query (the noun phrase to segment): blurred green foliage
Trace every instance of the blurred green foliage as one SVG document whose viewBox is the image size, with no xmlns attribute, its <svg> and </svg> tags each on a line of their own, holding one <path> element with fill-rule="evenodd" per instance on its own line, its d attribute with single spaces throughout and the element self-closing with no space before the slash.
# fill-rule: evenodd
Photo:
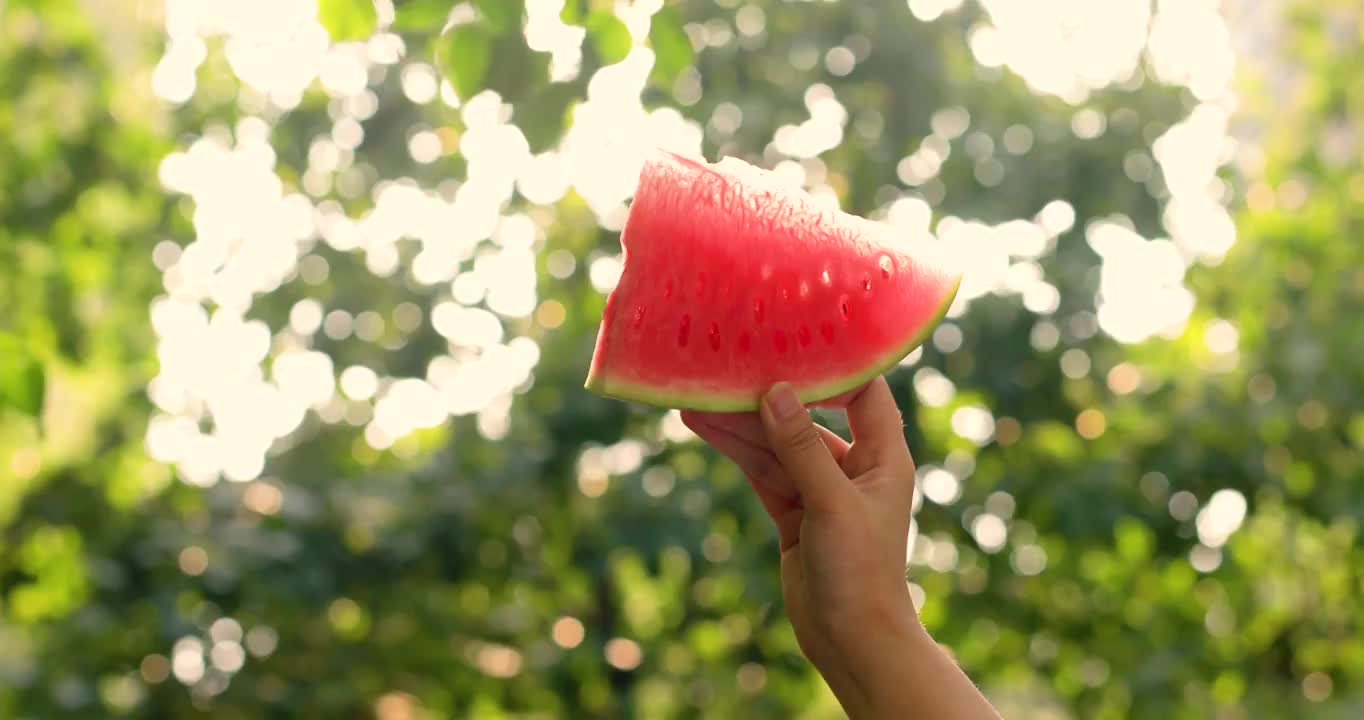
<svg viewBox="0 0 1364 720">
<path fill-rule="evenodd" d="M 170 151 L 252 114 L 221 48 L 210 43 L 193 100 L 174 108 L 151 96 L 152 73 L 165 38 L 143 3 L 0 2 L 0 483 L 0 717 L 769 717 L 835 717 L 839 710 L 800 654 L 781 612 L 773 531 L 735 469 L 681 434 L 669 417 L 580 391 L 603 299 L 587 269 L 617 244 L 577 194 L 526 211 L 546 230 L 537 250 L 539 311 L 506 327 L 539 343 L 535 381 L 518 390 L 505 438 L 462 416 L 376 451 L 353 425 L 309 419 L 271 454 L 264 478 L 195 488 L 149 457 L 144 441 L 158 356 L 148 305 L 165 290 L 153 248 L 194 237 L 194 204 L 161 187 L 158 164 Z M 684 1 L 655 15 L 646 37 L 657 55 L 645 105 L 672 106 L 704 127 L 707 154 L 761 157 L 776 128 L 809 117 L 800 92 L 814 81 L 830 85 L 849 113 L 847 138 L 820 158 L 845 208 L 869 214 L 897 187 L 896 166 L 928 133 L 936 110 L 962 107 L 986 141 L 1020 125 L 1032 130 L 1027 150 L 998 156 L 1003 179 L 985 184 L 969 152 L 953 152 L 941 169 L 933 213 L 1004 222 L 1064 198 L 1081 220 L 1040 263 L 1062 300 L 1049 318 L 1028 311 L 1017 296 L 983 296 L 959 319 L 960 347 L 925 350 L 919 365 L 938 368 L 957 388 L 946 406 L 922 404 L 907 369 L 892 376 L 920 463 L 968 465 L 959 501 L 922 508 L 911 579 L 923 592 L 922 620 L 1010 717 L 1351 718 L 1364 715 L 1364 555 L 1359 552 L 1364 472 L 1364 183 L 1358 138 L 1364 136 L 1364 16 L 1349 1 L 1294 4 L 1280 33 L 1274 73 L 1247 73 L 1244 115 L 1262 159 L 1224 174 L 1236 190 L 1237 243 L 1222 264 L 1189 271 L 1198 305 L 1182 336 L 1123 346 L 1093 330 L 1098 259 L 1083 239 L 1084 221 L 1120 213 L 1144 236 L 1161 234 L 1162 184 L 1123 171 L 1193 105 L 1188 93 L 1148 81 L 1100 91 L 1086 103 L 1108 117 L 1107 132 L 1084 140 L 1070 130 L 1075 108 L 974 62 L 965 39 L 983 14 L 973 3 L 931 24 L 916 21 L 902 2 Z M 412 62 L 435 62 L 460 98 L 496 88 L 535 152 L 558 143 L 597 68 L 622 59 L 637 41 L 610 3 L 569 0 L 560 17 L 587 30 L 581 73 L 553 82 L 546 54 L 526 46 L 522 2 L 479 1 L 444 33 L 452 2 L 396 0 L 391 17 L 364 0 L 321 0 L 319 20 L 335 40 L 363 39 L 390 20 Z M 316 246 L 324 273 L 257 297 L 251 315 L 282 329 L 299 299 L 391 317 L 411 302 L 426 316 L 441 295 L 403 275 L 377 277 L 359 254 Z M 466 129 L 457 110 L 405 101 L 395 72 L 368 78 L 380 101 L 357 152 L 371 173 L 434 185 L 465 171 L 454 140 L 431 165 L 415 165 L 405 152 L 411 127 L 422 122 L 456 138 Z M 336 102 L 314 82 L 295 109 L 271 116 L 270 139 L 286 189 L 300 188 L 313 138 L 331 131 Z M 316 339 L 339 367 L 363 363 L 388 376 L 419 375 L 445 342 L 428 326 L 397 330 L 401 343 Z M 1198 547 L 1196 508 L 1227 487 L 1249 500 L 1244 524 L 1219 551 Z M 994 441 L 979 447 L 952 430 L 954 409 L 982 405 L 995 417 Z M 970 526 L 985 511 L 1008 520 L 1008 542 L 999 550 L 978 545 Z M 1219 317 L 1239 331 L 1234 363 L 1212 356 L 1203 337 Z M 851 74 L 832 73 L 817 61 L 835 45 L 866 49 Z M 762 31 L 734 34 L 737 16 L 758 10 Z M 324 191 L 358 214 L 372 198 Z M 742 112 L 737 128 L 713 122 L 727 103 Z"/>
</svg>

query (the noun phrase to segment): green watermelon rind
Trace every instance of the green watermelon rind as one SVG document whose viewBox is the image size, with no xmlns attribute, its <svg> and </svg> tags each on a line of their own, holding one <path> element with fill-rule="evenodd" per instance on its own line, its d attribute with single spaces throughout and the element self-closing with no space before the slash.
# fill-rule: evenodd
<svg viewBox="0 0 1364 720">
<path fill-rule="evenodd" d="M 707 393 L 703 391 L 673 389 L 611 378 L 608 372 L 590 372 L 584 387 L 597 394 L 618 399 L 677 409 L 710 412 L 744 412 L 757 410 L 765 388 L 757 393 L 733 394 Z M 889 370 L 924 342 L 945 317 L 957 294 L 962 279 L 959 274 L 945 294 L 936 311 L 908 340 L 870 363 L 866 369 L 850 375 L 832 379 L 817 385 L 798 389 L 798 394 L 803 404 L 814 404 L 857 388 Z"/>
</svg>

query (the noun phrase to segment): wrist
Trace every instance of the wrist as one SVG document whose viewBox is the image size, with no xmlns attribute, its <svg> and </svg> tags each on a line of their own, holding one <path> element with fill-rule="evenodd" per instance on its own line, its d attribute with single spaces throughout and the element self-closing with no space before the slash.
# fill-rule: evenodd
<svg viewBox="0 0 1364 720">
<path fill-rule="evenodd" d="M 832 651 L 823 663 L 816 663 L 822 673 L 831 683 L 852 718 L 906 717 L 912 708 L 902 707 L 906 689 L 918 685 L 925 661 L 936 649 L 936 645 L 918 619 L 910 597 L 906 591 L 903 595 L 886 595 L 877 602 L 852 609 L 828 631 L 828 646 Z"/>
<path fill-rule="evenodd" d="M 909 591 L 905 588 L 881 593 L 854 607 L 847 608 L 841 612 L 829 614 L 826 634 L 830 643 L 846 661 L 855 662 L 862 656 L 879 649 L 899 647 L 918 639 L 917 635 L 926 633 L 918 620 Z"/>
<path fill-rule="evenodd" d="M 889 605 L 871 614 L 858 630 L 843 633 L 834 644 L 837 653 L 827 669 L 820 667 L 852 720 L 918 717 L 971 720 L 999 720 L 999 716 L 980 692 L 917 619 L 910 602 L 908 611 Z"/>
</svg>

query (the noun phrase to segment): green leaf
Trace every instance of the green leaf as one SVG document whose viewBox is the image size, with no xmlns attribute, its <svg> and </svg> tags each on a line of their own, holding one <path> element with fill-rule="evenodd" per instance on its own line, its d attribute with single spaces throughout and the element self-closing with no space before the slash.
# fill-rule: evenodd
<svg viewBox="0 0 1364 720">
<path fill-rule="evenodd" d="M 649 33 L 649 41 L 657 57 L 653 75 L 664 84 L 671 84 L 677 77 L 680 72 L 692 64 L 694 59 L 692 46 L 689 37 L 683 29 L 681 20 L 674 8 L 666 6 L 653 17 Z"/>
<path fill-rule="evenodd" d="M 377 16 L 373 0 L 318 0 L 318 18 L 334 42 L 365 39 L 374 33 L 377 22 Z"/>
<path fill-rule="evenodd" d="M 631 33 L 624 23 L 610 11 L 596 10 L 589 15 L 585 25 L 594 47 L 603 64 L 608 65 L 619 62 L 625 58 L 633 44 Z"/>
<path fill-rule="evenodd" d="M 566 83 L 553 83 L 533 93 L 523 102 L 517 104 L 516 123 L 525 136 L 532 150 L 538 152 L 551 148 L 560 140 L 571 121 L 570 109 L 581 97 L 580 88 Z"/>
<path fill-rule="evenodd" d="M 402 30 L 413 30 L 434 29 L 438 31 L 443 27 L 450 13 L 452 6 L 452 0 L 406 0 L 395 4 L 395 15 L 393 27 Z"/>
<path fill-rule="evenodd" d="M 495 90 L 505 98 L 519 106 L 523 101 L 535 98 L 549 83 L 550 54 L 530 50 L 525 43 L 524 37 L 520 32 L 493 37 L 489 70 L 484 80 L 484 88 Z"/>
<path fill-rule="evenodd" d="M 520 29 L 524 4 L 523 0 L 476 0 L 477 7 L 488 26 L 494 34 L 501 34 L 511 31 Z"/>
<path fill-rule="evenodd" d="M 10 407 L 26 414 L 36 416 L 41 412 L 45 394 L 45 374 L 41 362 L 22 346 L 18 340 L 8 335 L 0 335 L 0 407 Z"/>
<path fill-rule="evenodd" d="M 566 24 L 577 25 L 582 14 L 581 7 L 581 0 L 564 0 L 564 4 L 560 14 L 560 19 Z"/>
<path fill-rule="evenodd" d="M 1364 413 L 1354 415 L 1348 426 L 1348 433 L 1355 447 L 1364 450 Z"/>
<path fill-rule="evenodd" d="M 457 95 L 462 99 L 470 98 L 482 89 L 484 80 L 490 65 L 492 45 L 490 36 L 479 26 L 466 24 L 456 27 L 448 33 L 444 41 L 444 55 L 443 68 Z"/>
<path fill-rule="evenodd" d="M 582 19 L 584 15 L 584 4 L 588 9 L 589 13 L 597 11 L 610 12 L 614 4 L 614 0 L 564 0 L 564 4 L 560 14 L 561 19 L 565 24 L 576 25 L 582 24 Z"/>
</svg>

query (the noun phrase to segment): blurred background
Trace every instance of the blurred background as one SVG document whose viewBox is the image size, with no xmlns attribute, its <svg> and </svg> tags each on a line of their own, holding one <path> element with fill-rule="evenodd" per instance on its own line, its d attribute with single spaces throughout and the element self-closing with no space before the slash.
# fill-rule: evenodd
<svg viewBox="0 0 1364 720">
<path fill-rule="evenodd" d="M 0 679 L 0 717 L 829 718 L 841 713 L 798 649 L 781 611 L 774 532 L 740 476 L 667 413 L 599 398 L 581 389 L 605 295 L 620 274 L 618 235 L 646 146 L 742 157 L 798 181 L 823 200 L 953 245 L 971 261 L 951 317 L 891 377 L 921 469 L 908 579 L 925 623 L 1010 718 L 1357 718 L 1364 714 L 1364 553 L 1360 549 L 1364 470 L 1364 10 L 1346 0 L 628 0 L 0 0 Z"/>
</svg>

